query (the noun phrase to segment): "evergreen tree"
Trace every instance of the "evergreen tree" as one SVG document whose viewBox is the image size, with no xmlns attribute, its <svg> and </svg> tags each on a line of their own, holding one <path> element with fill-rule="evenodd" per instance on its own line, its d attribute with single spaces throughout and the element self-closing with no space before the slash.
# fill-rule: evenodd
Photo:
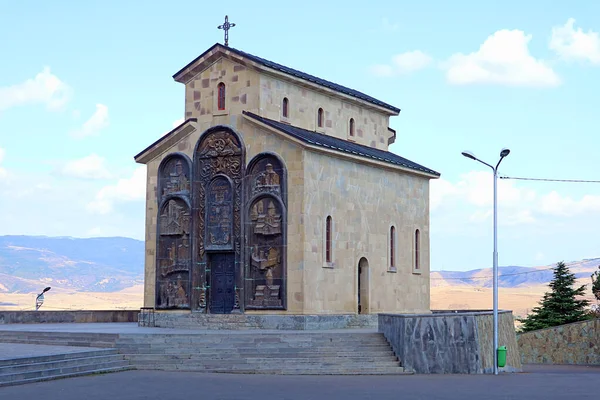
<svg viewBox="0 0 600 400">
<path fill-rule="evenodd" d="M 600 265 L 598 268 L 599 270 L 595 272 L 591 275 L 592 281 L 592 292 L 598 301 L 600 301 Z"/>
<path fill-rule="evenodd" d="M 538 307 L 533 308 L 532 312 L 525 319 L 519 319 L 523 324 L 520 331 L 525 332 L 584 320 L 589 318 L 585 308 L 589 305 L 589 301 L 575 298 L 585 293 L 585 284 L 578 288 L 574 288 L 575 280 L 575 276 L 563 262 L 559 262 L 554 269 L 553 274 L 554 276 L 549 285 L 551 291 L 545 293 L 543 298 Z"/>
</svg>

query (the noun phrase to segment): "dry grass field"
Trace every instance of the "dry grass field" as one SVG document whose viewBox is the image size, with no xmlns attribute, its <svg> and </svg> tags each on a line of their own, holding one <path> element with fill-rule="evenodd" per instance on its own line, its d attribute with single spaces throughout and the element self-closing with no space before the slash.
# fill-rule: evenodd
<svg viewBox="0 0 600 400">
<path fill-rule="evenodd" d="M 45 300 L 42 310 L 83 310 L 137 309 L 143 306 L 143 288 L 141 284 L 116 292 L 109 293 L 103 292 L 79 292 L 57 289 L 53 289 L 45 295 Z M 492 288 L 486 288 L 462 285 L 456 286 L 440 286 L 431 288 L 431 308 L 436 310 L 453 309 L 492 309 Z M 515 316 L 525 316 L 539 301 L 548 289 L 546 284 L 526 287 L 510 288 L 499 288 L 499 308 L 511 310 Z M 0 310 L 30 310 L 34 309 L 36 293 L 23 294 L 16 293 L 0 293 Z M 586 298 L 595 302 L 592 293 L 588 291 Z M 586 279 L 580 281 L 580 285 L 589 283 Z"/>
</svg>

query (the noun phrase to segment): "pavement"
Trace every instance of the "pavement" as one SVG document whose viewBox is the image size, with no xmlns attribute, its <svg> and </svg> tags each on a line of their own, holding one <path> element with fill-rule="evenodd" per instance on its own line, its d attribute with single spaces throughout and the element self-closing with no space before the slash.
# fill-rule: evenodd
<svg viewBox="0 0 600 400">
<path fill-rule="evenodd" d="M 415 400 L 420 399 L 435 400 L 439 399 L 458 400 L 471 399 L 504 400 L 511 399 L 546 400 L 570 398 L 579 400 L 598 399 L 598 384 L 600 377 L 600 367 L 544 366 L 534 366 L 525 373 L 493 375 L 421 375 L 399 376 L 288 376 L 209 374 L 185 372 L 143 371 L 133 371 L 58 380 L 4 388 L 0 388 L 0 400 L 27 400 L 31 399 L 58 400 L 98 400 L 113 399 L 124 400 L 217 399 L 221 400 L 238 399 L 258 400 L 339 399 Z"/>
</svg>

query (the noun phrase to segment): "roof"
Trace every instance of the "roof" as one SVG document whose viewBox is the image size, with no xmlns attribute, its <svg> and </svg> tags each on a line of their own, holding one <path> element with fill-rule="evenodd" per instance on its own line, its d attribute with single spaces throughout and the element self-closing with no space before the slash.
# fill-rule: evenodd
<svg viewBox="0 0 600 400">
<path fill-rule="evenodd" d="M 243 111 L 243 114 L 257 121 L 306 143 L 317 146 L 376 160 L 400 166 L 439 177 L 440 173 L 425 167 L 388 151 L 381 150 L 358 144 L 345 140 L 311 131 L 262 117 L 247 111 Z"/>
<path fill-rule="evenodd" d="M 239 56 L 247 59 L 265 67 L 282 72 L 283 73 L 327 88 L 356 98 L 387 109 L 395 113 L 399 113 L 400 109 L 356 90 L 319 78 L 314 76 L 253 55 L 230 47 L 226 47 L 218 43 L 214 45 L 173 75 L 173 79 L 177 80 L 183 72 L 216 48 L 220 47 L 225 51 L 229 51 Z"/>
<path fill-rule="evenodd" d="M 140 157 L 149 150 L 161 143 L 170 137 L 171 135 L 190 122 L 197 122 L 197 118 L 188 118 L 183 122 L 179 125 L 158 139 L 136 155 L 134 156 L 134 160 L 137 162 Z"/>
</svg>

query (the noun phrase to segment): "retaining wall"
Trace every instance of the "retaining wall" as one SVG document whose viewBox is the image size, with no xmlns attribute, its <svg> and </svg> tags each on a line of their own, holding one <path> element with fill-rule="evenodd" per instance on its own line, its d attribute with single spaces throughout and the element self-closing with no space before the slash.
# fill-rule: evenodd
<svg viewBox="0 0 600 400">
<path fill-rule="evenodd" d="M 489 311 L 466 311 L 456 312 L 441 311 L 428 314 L 379 314 L 379 332 L 383 333 L 390 343 L 405 369 L 419 373 L 454 373 L 477 374 L 493 372 L 493 313 Z M 512 311 L 499 311 L 499 346 L 507 346 L 507 362 L 505 367 L 499 370 L 510 372 L 520 372 L 522 368 L 516 340 Z"/>
<path fill-rule="evenodd" d="M 517 338 L 522 362 L 534 364 L 565 364 L 588 365 L 600 365 L 600 319 L 596 319 L 537 330 L 518 334 Z"/>
<path fill-rule="evenodd" d="M 48 323 L 78 323 L 123 322 L 137 322 L 139 310 L 93 310 L 71 311 L 66 310 L 64 311 L 0 311 L 0 324 L 25 324 Z"/>
</svg>

